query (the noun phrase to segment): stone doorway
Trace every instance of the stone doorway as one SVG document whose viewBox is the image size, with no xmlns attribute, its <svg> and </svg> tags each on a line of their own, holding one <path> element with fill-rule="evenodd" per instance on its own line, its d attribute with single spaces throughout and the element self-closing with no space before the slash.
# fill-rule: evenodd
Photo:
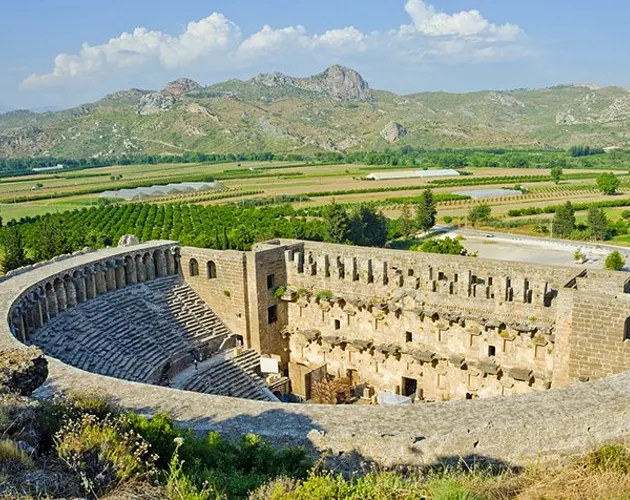
<svg viewBox="0 0 630 500">
<path fill-rule="evenodd" d="M 404 377 L 402 379 L 402 395 L 408 397 L 415 397 L 418 387 L 418 381 L 415 379 Z"/>
</svg>

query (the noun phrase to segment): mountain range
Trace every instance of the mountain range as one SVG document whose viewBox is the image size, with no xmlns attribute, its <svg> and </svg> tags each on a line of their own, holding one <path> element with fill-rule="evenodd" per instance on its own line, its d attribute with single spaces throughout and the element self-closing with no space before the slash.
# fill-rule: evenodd
<svg viewBox="0 0 630 500">
<path fill-rule="evenodd" d="M 20 110 L 0 114 L 0 157 L 44 155 L 79 157 L 145 153 L 162 154 L 181 154 L 187 151 L 210 153 L 240 153 L 262 151 L 305 153 L 316 151 L 382 150 L 388 147 L 405 145 L 429 148 L 452 147 L 566 147 L 583 144 L 594 146 L 627 146 L 630 142 L 630 90 L 622 87 L 598 87 L 591 85 L 565 85 L 536 90 L 484 91 L 461 94 L 432 92 L 403 95 L 372 89 L 360 74 L 351 69 L 336 65 L 313 77 L 297 78 L 278 73 L 262 74 L 246 81 L 233 80 L 205 87 L 187 78 L 177 79 L 158 91 L 131 89 L 113 93 L 96 102 L 65 110 L 40 113 Z"/>
</svg>

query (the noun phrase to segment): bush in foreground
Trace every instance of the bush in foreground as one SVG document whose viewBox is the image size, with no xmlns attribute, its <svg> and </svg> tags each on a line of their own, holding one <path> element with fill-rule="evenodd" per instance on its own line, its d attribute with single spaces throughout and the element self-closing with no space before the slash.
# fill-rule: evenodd
<svg viewBox="0 0 630 500">
<path fill-rule="evenodd" d="M 97 496 L 122 483 L 134 480 L 149 479 L 157 473 L 154 465 L 155 457 L 151 456 L 148 443 L 132 431 L 125 429 L 123 420 L 119 417 L 107 417 L 101 420 L 90 414 L 85 414 L 79 420 L 67 422 L 55 436 L 55 446 L 57 454 L 80 480 L 86 493 Z"/>
<path fill-rule="evenodd" d="M 616 249 L 606 258 L 605 263 L 605 267 L 607 270 L 618 271 L 622 270 L 625 265 L 625 260 L 621 254 Z"/>
</svg>

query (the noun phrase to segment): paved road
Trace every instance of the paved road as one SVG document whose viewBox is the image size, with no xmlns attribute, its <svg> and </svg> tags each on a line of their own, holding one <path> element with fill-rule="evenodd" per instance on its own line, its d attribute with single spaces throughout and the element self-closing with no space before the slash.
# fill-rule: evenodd
<svg viewBox="0 0 630 500">
<path fill-rule="evenodd" d="M 513 234 L 452 228 L 443 226 L 437 226 L 436 231 L 442 237 L 450 236 L 452 237 L 461 236 L 465 238 L 464 245 L 470 252 L 478 252 L 479 256 L 484 258 L 535 263 L 539 264 L 572 266 L 584 268 L 603 268 L 605 259 L 613 250 L 619 250 L 630 266 L 630 248 L 598 243 L 579 242 L 546 238 L 533 237 Z M 573 255 L 578 248 L 586 257 L 586 261 L 582 264 L 576 264 Z"/>
</svg>

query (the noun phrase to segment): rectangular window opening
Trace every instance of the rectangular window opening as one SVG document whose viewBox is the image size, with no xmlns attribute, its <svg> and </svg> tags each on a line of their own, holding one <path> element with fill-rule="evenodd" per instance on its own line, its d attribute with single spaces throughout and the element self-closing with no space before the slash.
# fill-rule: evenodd
<svg viewBox="0 0 630 500">
<path fill-rule="evenodd" d="M 272 324 L 277 322 L 278 321 L 277 310 L 277 306 L 275 305 L 268 308 L 268 324 Z"/>
<path fill-rule="evenodd" d="M 270 290 L 274 288 L 275 286 L 275 274 L 271 274 L 267 276 L 267 289 Z"/>
</svg>

